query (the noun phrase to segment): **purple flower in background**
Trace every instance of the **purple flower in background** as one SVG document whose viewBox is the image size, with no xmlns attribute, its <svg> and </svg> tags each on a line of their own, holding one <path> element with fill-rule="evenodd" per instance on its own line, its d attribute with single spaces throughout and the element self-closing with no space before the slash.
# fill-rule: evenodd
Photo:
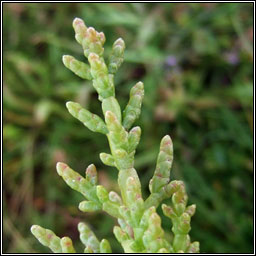
<svg viewBox="0 0 256 256">
<path fill-rule="evenodd" d="M 224 57 L 227 62 L 232 65 L 237 65 L 239 62 L 239 58 L 237 52 L 233 51 L 234 52 L 229 52 L 225 53 Z"/>
<path fill-rule="evenodd" d="M 177 58 L 175 56 L 171 55 L 169 55 L 165 61 L 165 64 L 168 66 L 172 67 L 177 65 Z"/>
</svg>

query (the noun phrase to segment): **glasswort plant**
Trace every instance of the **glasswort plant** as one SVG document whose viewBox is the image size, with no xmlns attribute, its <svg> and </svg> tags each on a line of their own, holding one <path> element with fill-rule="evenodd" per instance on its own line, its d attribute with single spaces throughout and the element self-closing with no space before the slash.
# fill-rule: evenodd
<svg viewBox="0 0 256 256">
<path fill-rule="evenodd" d="M 102 105 L 104 120 L 100 117 L 83 108 L 80 104 L 69 101 L 66 105 L 69 112 L 89 129 L 94 132 L 98 132 L 106 135 L 109 143 L 111 153 L 100 153 L 100 159 L 104 164 L 118 169 L 118 183 L 122 196 L 113 191 L 108 191 L 101 185 L 97 185 L 97 168 L 92 164 L 87 167 L 85 177 L 83 177 L 64 163 L 57 163 L 57 172 L 71 188 L 81 193 L 87 199 L 79 204 L 79 209 L 84 212 L 90 212 L 102 210 L 118 220 L 119 226 L 115 226 L 113 230 L 115 237 L 122 246 L 125 253 L 199 253 L 199 242 L 191 242 L 189 234 L 190 228 L 190 221 L 196 210 L 195 204 L 187 206 L 188 197 L 186 193 L 184 183 L 180 181 L 170 181 L 170 171 L 173 159 L 173 145 L 170 136 L 166 135 L 160 143 L 160 149 L 154 174 L 149 184 L 150 195 L 145 201 L 142 196 L 140 180 L 134 167 L 134 155 L 140 139 L 141 130 L 138 126 L 131 128 L 133 124 L 140 114 L 144 91 L 144 84 L 140 81 L 132 87 L 128 104 L 122 112 L 115 96 L 114 76 L 123 61 L 125 42 L 120 38 L 114 42 L 107 65 L 103 57 L 105 37 L 103 32 L 98 32 L 92 27 L 87 28 L 81 19 L 75 18 L 73 22 L 76 40 L 82 47 L 89 64 L 76 60 L 73 56 L 63 55 L 63 64 L 78 76 L 84 79 L 92 80 L 93 85 L 97 92 Z M 54 232 L 33 224 L 31 231 L 41 244 L 48 247 L 55 253 L 76 253 L 70 237 L 59 238 Z M 82 222 L 78 224 L 81 242 L 85 245 L 84 253 L 111 253 L 110 243 L 105 239 L 99 240 L 86 224 Z M 161 204 L 164 215 L 171 219 L 172 223 L 173 241 L 166 240 L 165 231 L 161 228 L 161 219 L 156 210 L 163 200 L 172 197 L 172 205 Z"/>
</svg>

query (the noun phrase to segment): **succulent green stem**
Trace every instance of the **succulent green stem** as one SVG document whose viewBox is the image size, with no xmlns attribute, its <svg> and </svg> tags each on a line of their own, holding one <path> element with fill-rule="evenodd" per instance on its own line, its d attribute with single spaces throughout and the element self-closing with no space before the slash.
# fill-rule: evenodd
<svg viewBox="0 0 256 256">
<path fill-rule="evenodd" d="M 120 189 L 121 195 L 114 191 L 108 192 L 104 186 L 98 184 L 98 177 L 96 167 L 92 164 L 87 167 L 84 177 L 64 163 L 57 163 L 57 172 L 71 188 L 81 193 L 85 198 L 79 205 L 79 209 L 83 212 L 91 212 L 102 210 L 118 220 L 119 226 L 115 226 L 113 230 L 114 235 L 123 248 L 125 253 L 192 253 L 199 252 L 199 242 L 191 243 L 189 234 L 191 217 L 195 214 L 195 205 L 187 206 L 188 197 L 186 193 L 184 183 L 180 181 L 170 181 L 170 171 L 173 159 L 173 145 L 170 136 L 166 135 L 161 141 L 155 172 L 149 184 L 150 196 L 145 200 L 143 199 L 140 180 L 137 172 L 134 167 L 134 156 L 141 137 L 141 127 L 132 127 L 135 121 L 139 118 L 144 94 L 144 86 L 142 82 L 138 82 L 131 88 L 129 101 L 123 111 L 115 95 L 114 76 L 124 60 L 125 42 L 120 38 L 115 41 L 107 65 L 103 56 L 104 50 L 105 36 L 103 32 L 97 32 L 93 27 L 87 27 L 81 19 L 75 17 L 73 24 L 76 39 L 83 49 L 84 56 L 88 59 L 88 63 L 81 62 L 68 55 L 63 55 L 63 62 L 65 66 L 82 79 L 92 80 L 92 84 L 98 94 L 98 98 L 101 102 L 102 112 L 102 117 L 92 113 L 78 103 L 70 101 L 65 104 L 70 114 L 84 124 L 89 130 L 106 135 L 111 151 L 107 153 L 100 153 L 100 159 L 106 165 L 114 167 L 118 170 L 118 185 Z M 76 253 L 70 237 L 59 238 L 50 230 L 34 225 L 31 229 L 32 234 L 44 245 L 48 246 L 54 253 Z M 84 253 L 112 253 L 109 242 L 105 239 L 99 240 L 89 226 L 81 221 L 78 225 L 81 242 L 85 245 Z M 172 205 L 161 204 L 164 213 L 172 222 L 173 241 L 167 240 L 164 230 L 161 225 L 161 219 L 156 210 L 163 200 L 172 197 Z"/>
</svg>

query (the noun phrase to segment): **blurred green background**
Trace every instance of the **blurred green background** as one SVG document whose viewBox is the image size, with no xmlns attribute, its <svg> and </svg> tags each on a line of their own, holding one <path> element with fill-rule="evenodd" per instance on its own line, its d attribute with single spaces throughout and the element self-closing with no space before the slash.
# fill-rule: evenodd
<svg viewBox="0 0 256 256">
<path fill-rule="evenodd" d="M 67 100 L 77 101 L 97 114 L 101 113 L 100 104 L 90 82 L 82 80 L 65 68 L 61 60 L 63 54 L 69 54 L 84 61 L 81 47 L 75 42 L 72 24 L 73 17 L 79 17 L 85 20 L 86 24 L 104 32 L 107 39 L 105 46 L 106 55 L 110 52 L 112 43 L 119 37 L 123 38 L 127 46 L 124 63 L 115 77 L 116 93 L 122 107 L 127 103 L 130 88 L 140 79 L 145 85 L 145 96 L 141 118 L 135 123 L 141 126 L 143 134 L 136 155 L 136 167 L 142 183 L 144 197 L 148 195 L 148 183 L 153 173 L 161 138 L 170 133 L 174 143 L 174 162 L 171 178 L 184 180 L 189 196 L 189 203 L 197 203 L 197 212 L 192 221 L 191 238 L 201 242 L 201 253 L 253 253 L 253 247 L 253 4 L 244 3 L 60 3 L 3 3 L 3 47 L 4 53 L 3 110 L 3 164 L 4 174 L 3 207 L 4 223 L 3 252 L 10 253 L 50 252 L 37 242 L 30 232 L 30 225 L 38 224 L 51 229 L 60 236 L 68 235 L 75 240 L 75 248 L 82 250 L 78 237 L 77 224 L 81 220 L 89 223 L 99 238 L 109 238 L 114 252 L 123 252 L 111 232 L 116 220 L 103 213 L 84 214 L 76 208 L 83 197 L 69 188 L 57 174 L 55 167 L 57 161 L 63 161 L 82 174 L 90 163 L 94 163 L 98 169 L 101 183 L 109 189 L 118 190 L 116 182 L 117 171 L 102 164 L 98 156 L 100 152 L 108 152 L 108 143 L 104 136 L 90 131 L 68 113 L 64 105 Z M 171 230 L 170 220 L 162 216 L 164 230 Z"/>
</svg>

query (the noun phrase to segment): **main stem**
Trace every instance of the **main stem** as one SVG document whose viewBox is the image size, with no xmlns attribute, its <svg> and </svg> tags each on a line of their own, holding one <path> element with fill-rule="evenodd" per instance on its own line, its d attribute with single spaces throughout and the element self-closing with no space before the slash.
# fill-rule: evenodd
<svg viewBox="0 0 256 256">
<path fill-rule="evenodd" d="M 126 196 L 127 190 L 127 186 L 126 182 L 129 177 L 133 177 L 136 181 L 136 185 L 137 183 L 140 187 L 141 186 L 139 178 L 137 173 L 135 169 L 133 168 L 127 168 L 129 169 L 125 169 L 119 170 L 118 177 L 118 184 L 121 191 L 121 196 L 122 194 L 123 201 L 126 206 L 128 206 L 128 204 Z"/>
</svg>

